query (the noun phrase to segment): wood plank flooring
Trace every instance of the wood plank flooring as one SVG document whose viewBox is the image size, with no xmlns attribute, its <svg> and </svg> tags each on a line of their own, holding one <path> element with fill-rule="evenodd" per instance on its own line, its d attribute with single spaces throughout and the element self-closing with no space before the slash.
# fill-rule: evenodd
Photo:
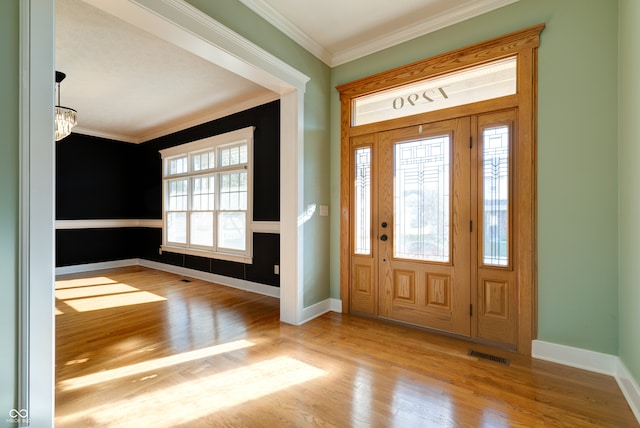
<svg viewBox="0 0 640 428">
<path fill-rule="evenodd" d="M 635 427 L 639 425 L 612 378 L 392 324 L 330 312 L 300 327 L 279 323 L 279 300 L 200 281 L 182 282 L 180 276 L 138 267 L 132 267 L 59 277 L 56 286 L 56 428 L 74 427 L 341 427 Z M 510 359 L 509 366 L 467 355 L 470 349 Z"/>
</svg>

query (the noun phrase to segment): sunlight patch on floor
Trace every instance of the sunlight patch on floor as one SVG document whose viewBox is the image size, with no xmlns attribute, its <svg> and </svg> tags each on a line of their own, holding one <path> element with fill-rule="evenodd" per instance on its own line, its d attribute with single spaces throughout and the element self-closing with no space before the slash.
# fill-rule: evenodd
<svg viewBox="0 0 640 428">
<path fill-rule="evenodd" d="M 95 297 L 78 299 L 64 300 L 64 303 L 78 312 L 82 312 L 106 309 L 153 302 L 166 301 L 166 298 L 146 291 L 137 291 L 123 294 L 117 294 Z"/>
<path fill-rule="evenodd" d="M 162 389 L 129 397 L 120 401 L 87 409 L 68 416 L 56 418 L 56 424 L 67 426 L 85 426 L 138 427 L 145 426 L 159 428 L 173 427 L 203 418 L 219 410 L 239 405 L 318 378 L 327 374 L 325 371 L 290 357 L 283 356 L 243 367 L 170 386 Z"/>
<path fill-rule="evenodd" d="M 236 341 L 187 352 L 130 365 L 110 370 L 101 371 L 96 373 L 59 382 L 58 387 L 63 391 L 72 390 L 85 387 L 126 377 L 161 369 L 179 364 L 196 360 L 254 346 L 255 343 L 245 340 Z"/>
<path fill-rule="evenodd" d="M 91 311 L 153 302 L 166 301 L 166 298 L 147 291 L 143 291 L 138 288 L 119 282 L 107 277 L 92 277 L 90 278 L 84 278 L 56 281 L 55 294 L 56 300 L 79 312 Z M 63 315 L 64 311 L 56 307 L 55 315 Z"/>
<path fill-rule="evenodd" d="M 59 289 L 55 290 L 55 297 L 62 300 L 93 297 L 119 293 L 124 293 L 136 291 L 139 291 L 139 289 L 123 283 L 115 283 L 113 284 L 107 284 L 103 285 L 79 287 Z"/>
<path fill-rule="evenodd" d="M 107 277 L 90 277 L 86 278 L 82 278 L 66 280 L 57 280 L 55 283 L 55 288 L 58 289 L 70 288 L 90 286 L 98 285 L 111 284 L 117 283 L 117 281 Z"/>
</svg>

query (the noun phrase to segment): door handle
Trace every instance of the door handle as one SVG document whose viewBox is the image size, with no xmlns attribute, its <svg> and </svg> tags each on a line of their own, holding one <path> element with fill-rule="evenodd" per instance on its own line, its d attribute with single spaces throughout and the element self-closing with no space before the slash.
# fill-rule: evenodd
<svg viewBox="0 0 640 428">
<path fill-rule="evenodd" d="M 383 241 L 387 241 L 388 238 L 386 234 L 384 234 L 380 236 L 380 240 Z"/>
</svg>

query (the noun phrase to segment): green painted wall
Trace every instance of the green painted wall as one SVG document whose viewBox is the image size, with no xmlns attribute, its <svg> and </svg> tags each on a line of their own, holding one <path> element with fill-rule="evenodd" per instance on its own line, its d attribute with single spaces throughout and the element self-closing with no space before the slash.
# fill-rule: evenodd
<svg viewBox="0 0 640 428">
<path fill-rule="evenodd" d="M 16 312 L 18 280 L 18 209 L 19 205 L 18 182 L 19 172 L 18 168 L 19 160 L 18 150 L 19 132 L 18 102 L 19 98 L 19 11 L 18 0 L 0 1 L 0 84 L 0 129 L 4 130 L 0 143 L 0 207 L 0 293 L 1 297 L 0 302 L 0 426 L 16 426 L 6 421 L 9 411 L 16 406 L 17 316 Z"/>
<path fill-rule="evenodd" d="M 640 73 L 640 3 L 636 0 L 620 0 L 620 7 L 620 134 L 619 163 L 620 203 L 619 217 L 620 227 L 619 239 L 620 269 L 619 331 L 620 337 L 619 356 L 640 385 L 640 265 L 638 261 L 640 257 L 640 187 L 640 121 L 640 84 L 638 80 Z"/>
<path fill-rule="evenodd" d="M 618 352 L 617 138 L 617 27 L 618 19 L 617 2 L 610 0 L 521 0 L 514 4 L 333 69 L 332 86 L 540 23 L 547 25 L 542 34 L 539 55 L 538 157 L 538 266 L 539 340 L 612 354 Z M 331 102 L 331 205 L 339 206 L 339 103 L 337 91 L 333 90 Z M 331 297 L 339 298 L 339 214 L 333 210 L 331 235 Z"/>
<path fill-rule="evenodd" d="M 330 68 L 250 10 L 237 0 L 220 0 L 213 2 L 206 0 L 186 0 L 191 4 L 206 13 L 213 18 L 308 76 L 310 80 L 306 87 L 304 110 L 304 206 L 316 204 L 316 214 L 303 226 L 304 244 L 303 274 L 304 280 L 304 306 L 308 307 L 329 297 L 329 217 L 320 217 L 318 213 L 319 205 L 329 205 L 330 196 L 328 172 L 330 167 L 329 148 L 329 116 Z"/>
</svg>

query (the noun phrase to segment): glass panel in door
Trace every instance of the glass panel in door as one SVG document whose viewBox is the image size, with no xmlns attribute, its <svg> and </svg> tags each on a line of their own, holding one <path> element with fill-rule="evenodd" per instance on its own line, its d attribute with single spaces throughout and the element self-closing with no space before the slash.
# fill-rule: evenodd
<svg viewBox="0 0 640 428">
<path fill-rule="evenodd" d="M 470 204 L 471 157 L 469 148 L 470 117 L 455 119 L 378 133 L 379 150 L 378 187 L 377 260 L 379 284 L 379 317 L 468 336 L 471 328 L 469 311 L 470 299 L 470 243 L 469 222 L 471 217 Z"/>
<path fill-rule="evenodd" d="M 504 126 L 485 128 L 482 132 L 482 191 L 483 195 L 482 204 L 483 231 L 482 258 L 483 264 L 495 266 L 508 266 L 509 218 L 509 173 L 509 126 Z"/>
<path fill-rule="evenodd" d="M 450 138 L 448 134 L 434 137 L 395 144 L 394 155 L 395 185 L 394 194 L 394 257 L 439 262 L 449 262 L 450 223 L 449 218 L 450 194 L 449 187 L 449 152 Z"/>
</svg>

